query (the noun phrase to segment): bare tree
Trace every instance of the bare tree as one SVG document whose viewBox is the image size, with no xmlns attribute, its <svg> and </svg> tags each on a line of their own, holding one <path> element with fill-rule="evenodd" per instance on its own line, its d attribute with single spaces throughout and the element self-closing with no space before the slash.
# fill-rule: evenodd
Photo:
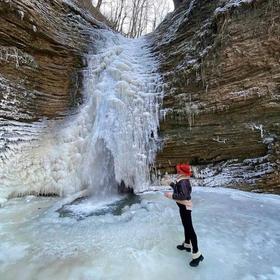
<svg viewBox="0 0 280 280">
<path fill-rule="evenodd" d="M 98 0 L 96 7 L 99 11 L 102 4 L 103 0 Z"/>
<path fill-rule="evenodd" d="M 111 21 L 113 28 L 121 33 L 125 36 L 135 38 L 147 33 L 153 31 L 156 27 L 163 19 L 168 12 L 172 9 L 170 0 L 152 0 L 154 1 L 143 0 L 93 0 L 93 4 L 96 8 L 100 9 L 103 14 Z"/>
<path fill-rule="evenodd" d="M 153 1 L 152 6 L 153 17 L 151 17 L 151 27 L 153 32 L 159 24 L 163 21 L 167 13 L 167 12 L 171 11 L 170 2 L 171 1 Z"/>
</svg>

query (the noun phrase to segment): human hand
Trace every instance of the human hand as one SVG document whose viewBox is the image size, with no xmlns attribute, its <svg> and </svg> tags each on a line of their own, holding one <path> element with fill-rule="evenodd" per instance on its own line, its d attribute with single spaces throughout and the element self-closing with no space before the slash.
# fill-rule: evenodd
<svg viewBox="0 0 280 280">
<path fill-rule="evenodd" d="M 171 192 L 166 192 L 165 191 L 164 196 L 170 199 L 172 199 L 172 197 L 173 193 Z"/>
<path fill-rule="evenodd" d="M 173 181 L 173 180 L 170 176 L 164 175 L 166 176 L 162 177 L 161 181 L 161 185 L 169 186 Z"/>
</svg>

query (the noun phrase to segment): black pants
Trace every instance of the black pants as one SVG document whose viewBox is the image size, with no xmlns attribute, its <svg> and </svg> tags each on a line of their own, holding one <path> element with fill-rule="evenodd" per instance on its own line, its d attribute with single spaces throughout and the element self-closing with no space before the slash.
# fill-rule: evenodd
<svg viewBox="0 0 280 280">
<path fill-rule="evenodd" d="M 197 237 L 193 227 L 191 213 L 192 212 L 191 210 L 187 210 L 185 205 L 184 205 L 177 203 L 179 210 L 181 219 L 184 229 L 185 239 L 185 243 L 192 244 L 193 252 L 191 253 L 196 253 L 198 252 Z"/>
</svg>

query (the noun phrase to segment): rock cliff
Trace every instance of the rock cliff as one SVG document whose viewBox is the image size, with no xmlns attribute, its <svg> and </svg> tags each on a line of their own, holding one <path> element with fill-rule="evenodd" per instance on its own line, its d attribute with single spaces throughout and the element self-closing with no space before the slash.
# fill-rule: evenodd
<svg viewBox="0 0 280 280">
<path fill-rule="evenodd" d="M 81 96 L 81 71 L 84 66 L 83 55 L 94 42 L 92 35 L 92 28 L 106 28 L 100 21 L 106 21 L 97 11 L 87 9 L 87 1 L 77 1 L 76 6 L 74 1 L 55 1 L 30 0 L 26 1 L 18 0 L 0 0 L 0 63 L 1 67 L 0 86 L 0 97 L 1 105 L 0 118 L 33 121 L 43 117 L 53 118 L 60 116 L 69 111 L 71 107 L 80 102 Z"/>
<path fill-rule="evenodd" d="M 162 119 L 160 129 L 163 141 L 156 162 L 156 168 L 161 174 L 174 171 L 175 163 L 189 161 L 193 164 L 197 184 L 212 186 L 220 185 L 254 191 L 280 193 L 280 57 L 280 0 L 185 0 L 174 12 L 170 13 L 154 33 L 149 35 L 153 46 L 154 55 L 159 59 L 165 95 L 163 101 Z M 27 125 L 31 123 L 40 125 L 42 118 L 57 119 L 69 114 L 82 102 L 82 86 L 83 70 L 86 66 L 85 53 L 94 52 L 94 45 L 98 35 L 94 30 L 108 28 L 109 22 L 92 7 L 89 0 L 55 0 L 51 1 L 35 0 L 0 0 L 0 149 L 1 153 L 0 158 L 7 157 L 15 142 L 19 144 L 25 139 L 29 141 L 36 137 L 36 133 Z M 16 129 L 24 124 L 25 129 Z"/>
<path fill-rule="evenodd" d="M 103 28 L 108 29 L 109 24 L 103 16 L 91 6 L 89 0 L 78 1 L 58 0 L 49 1 L 39 0 L 0 0 L 0 161 L 9 158 L 25 144 L 29 145 L 30 141 L 36 140 L 41 133 L 45 119 L 58 119 L 73 112 L 82 101 L 82 86 L 83 72 L 87 62 L 85 58 L 88 52 L 94 52 L 94 47 L 98 34 L 95 30 Z"/>
<path fill-rule="evenodd" d="M 153 35 L 155 54 L 160 58 L 160 68 L 164 81 L 163 119 L 161 123 L 160 131 L 164 140 L 163 147 L 158 156 L 156 164 L 161 173 L 174 171 L 174 166 L 179 162 L 190 161 L 194 166 L 194 172 L 198 184 L 213 186 L 220 185 L 254 191 L 280 193 L 280 43 L 280 2 L 276 0 L 234 0 L 227 1 L 187 0 L 165 19 Z"/>
</svg>

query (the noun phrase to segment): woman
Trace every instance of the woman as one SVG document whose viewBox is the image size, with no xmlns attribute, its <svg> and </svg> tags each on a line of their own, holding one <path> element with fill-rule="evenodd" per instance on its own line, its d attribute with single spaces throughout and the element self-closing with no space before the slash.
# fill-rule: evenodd
<svg viewBox="0 0 280 280">
<path fill-rule="evenodd" d="M 179 164 L 176 166 L 177 174 L 177 180 L 174 184 L 173 182 L 169 185 L 173 188 L 173 192 L 166 192 L 165 195 L 168 198 L 175 200 L 179 208 L 180 215 L 182 223 L 184 228 L 185 240 L 182 244 L 177 246 L 177 249 L 181 250 L 185 250 L 191 252 L 192 247 L 192 260 L 189 264 L 194 267 L 198 266 L 199 264 L 204 258 L 199 251 L 197 243 L 197 237 L 192 224 L 192 219 L 191 214 L 192 210 L 191 193 L 192 190 L 189 179 L 191 175 L 191 168 L 189 164 Z"/>
</svg>

